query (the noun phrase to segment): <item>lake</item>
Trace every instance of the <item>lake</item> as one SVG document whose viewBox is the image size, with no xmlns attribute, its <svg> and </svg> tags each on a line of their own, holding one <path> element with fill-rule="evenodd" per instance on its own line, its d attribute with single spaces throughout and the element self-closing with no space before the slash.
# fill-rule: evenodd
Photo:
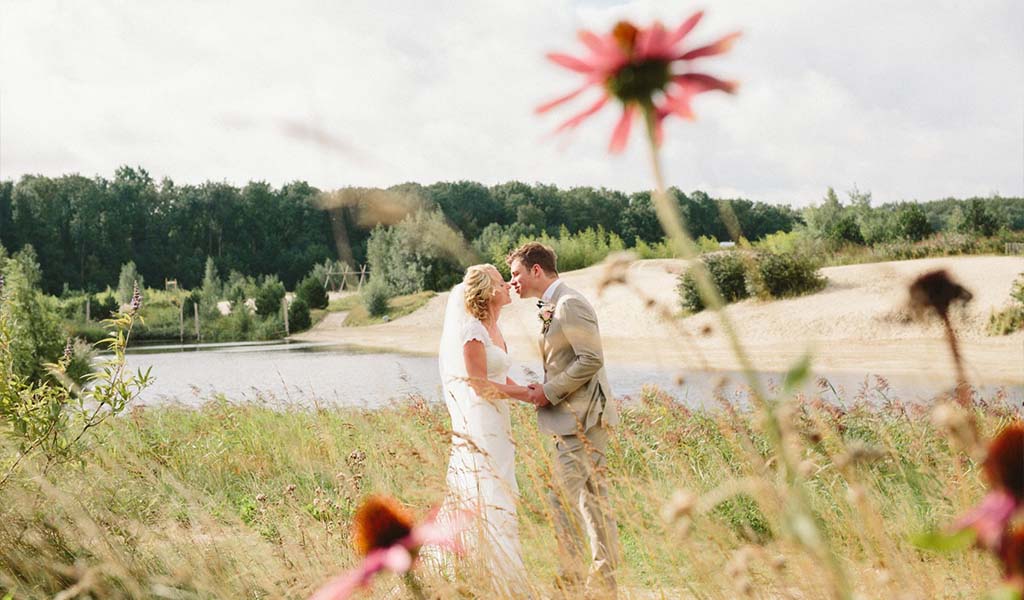
<svg viewBox="0 0 1024 600">
<path fill-rule="evenodd" d="M 437 357 L 364 350 L 331 344 L 259 342 L 253 343 L 147 346 L 130 349 L 127 356 L 130 369 L 151 367 L 156 381 L 140 395 L 139 403 L 156 405 L 170 402 L 196 406 L 218 393 L 233 401 L 263 401 L 281 405 L 378 407 L 419 394 L 429 401 L 441 401 Z M 644 384 L 656 384 L 690 407 L 715 406 L 714 389 L 732 402 L 745 405 L 747 395 L 738 372 L 679 371 L 609 363 L 606 370 L 616 396 L 636 398 Z M 820 393 L 827 401 L 840 397 L 848 404 L 860 395 L 872 402 L 882 402 L 887 398 L 910 402 L 925 402 L 947 389 L 949 384 L 889 376 L 883 381 L 871 374 L 815 374 L 804 390 L 808 393 Z M 1024 403 L 1024 386 L 980 386 L 979 390 L 986 398 L 1005 396 L 1005 401 L 1019 407 Z M 511 375 L 520 383 L 538 378 L 528 370 L 541 368 L 539 363 L 515 367 Z M 783 375 L 775 373 L 761 373 L 762 384 L 768 387 L 777 386 Z M 821 376 L 827 377 L 829 385 L 817 382 Z"/>
</svg>

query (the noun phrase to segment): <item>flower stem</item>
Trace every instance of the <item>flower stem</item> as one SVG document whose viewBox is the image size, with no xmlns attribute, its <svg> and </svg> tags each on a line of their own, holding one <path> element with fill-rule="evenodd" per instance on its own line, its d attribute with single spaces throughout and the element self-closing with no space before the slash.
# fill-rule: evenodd
<svg viewBox="0 0 1024 600">
<path fill-rule="evenodd" d="M 768 402 L 754 368 L 727 313 L 723 310 L 724 302 L 705 264 L 698 259 L 699 249 L 685 227 L 677 205 L 668 194 L 663 175 L 658 147 L 657 118 L 653 104 L 647 101 L 640 106 L 645 122 L 652 169 L 655 181 L 655 188 L 652 194 L 657 216 L 675 252 L 691 262 L 691 271 L 694 275 L 698 290 L 704 304 L 718 315 L 720 324 L 739 363 L 756 405 L 763 413 L 766 432 L 784 469 L 788 493 L 793 513 L 790 519 L 797 538 L 810 551 L 821 556 L 831 571 L 835 597 L 847 600 L 852 597 L 845 571 L 829 545 L 817 522 L 793 459 L 787 449 L 782 426 L 772 403 Z"/>
</svg>

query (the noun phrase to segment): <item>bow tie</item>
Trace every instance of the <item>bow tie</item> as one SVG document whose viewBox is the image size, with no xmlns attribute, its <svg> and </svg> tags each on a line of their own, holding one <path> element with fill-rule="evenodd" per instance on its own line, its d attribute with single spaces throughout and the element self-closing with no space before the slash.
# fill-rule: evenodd
<svg viewBox="0 0 1024 600">
<path fill-rule="evenodd" d="M 542 300 L 538 300 L 536 304 L 537 308 L 539 309 L 543 309 L 546 305 L 548 303 L 546 303 Z"/>
</svg>

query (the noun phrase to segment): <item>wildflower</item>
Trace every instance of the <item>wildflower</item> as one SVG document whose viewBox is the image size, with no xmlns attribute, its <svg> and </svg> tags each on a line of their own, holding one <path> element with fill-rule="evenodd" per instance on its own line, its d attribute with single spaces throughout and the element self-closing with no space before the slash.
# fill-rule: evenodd
<svg viewBox="0 0 1024 600">
<path fill-rule="evenodd" d="M 995 553 L 1005 560 L 1008 543 L 1007 528 L 1015 513 L 1024 506 L 1024 424 L 1018 422 L 1005 427 L 989 445 L 988 454 L 983 464 L 983 471 L 990 484 L 990 491 L 977 506 L 957 521 L 954 526 L 955 530 L 973 529 L 979 545 Z"/>
<path fill-rule="evenodd" d="M 309 600 L 341 600 L 349 597 L 359 589 L 369 586 L 374 576 L 381 571 L 386 570 L 399 574 L 406 574 L 412 569 L 420 549 L 425 546 L 441 546 L 457 552 L 461 550 L 458 541 L 458 535 L 469 523 L 468 515 L 460 513 L 446 523 L 438 522 L 436 509 L 424 522 L 417 525 L 409 512 L 393 498 L 384 496 L 372 496 L 365 501 L 356 512 L 353 523 L 353 548 L 365 558 L 359 566 L 330 580 L 311 596 Z"/>
<path fill-rule="evenodd" d="M 656 143 L 660 143 L 662 122 L 669 114 L 690 120 L 694 118 L 690 105 L 692 98 L 699 93 L 715 90 L 734 93 L 738 87 L 737 83 L 690 70 L 691 61 L 727 52 L 740 34 L 736 32 L 725 36 L 711 44 L 687 50 L 678 46 L 700 21 L 704 12 L 696 12 L 671 32 L 659 21 L 644 29 L 625 21 L 619 22 L 610 33 L 601 36 L 586 30 L 579 32 L 579 38 L 589 52 L 583 59 L 560 53 L 548 53 L 548 57 L 552 62 L 583 75 L 585 79 L 583 85 L 569 93 L 537 107 L 536 112 L 542 113 L 571 100 L 592 87 L 601 88 L 601 95 L 596 102 L 561 125 L 557 131 L 570 130 L 603 108 L 613 97 L 622 103 L 623 111 L 613 133 L 609 148 L 611 152 L 619 152 L 625 149 L 633 119 L 640 110 Z"/>
<path fill-rule="evenodd" d="M 136 314 L 141 307 L 142 303 L 142 297 L 138 285 L 137 280 L 133 285 L 133 292 L 130 303 L 131 311 L 132 314 Z"/>
<path fill-rule="evenodd" d="M 5 282 L 5 280 L 4 275 L 0 274 L 0 294 L 2 294 L 4 290 Z"/>
<path fill-rule="evenodd" d="M 63 351 L 63 361 L 65 364 L 71 361 L 72 355 L 73 345 L 72 338 L 68 338 L 65 347 Z"/>
</svg>

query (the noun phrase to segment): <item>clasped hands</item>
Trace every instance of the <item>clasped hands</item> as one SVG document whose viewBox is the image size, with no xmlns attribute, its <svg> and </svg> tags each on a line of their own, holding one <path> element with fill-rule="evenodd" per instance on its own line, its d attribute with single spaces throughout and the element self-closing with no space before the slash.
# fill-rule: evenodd
<svg viewBox="0 0 1024 600">
<path fill-rule="evenodd" d="M 531 383 L 526 388 L 526 397 L 525 401 L 530 403 L 539 408 L 548 406 L 550 403 L 545 393 L 542 385 L 537 383 Z"/>
</svg>

